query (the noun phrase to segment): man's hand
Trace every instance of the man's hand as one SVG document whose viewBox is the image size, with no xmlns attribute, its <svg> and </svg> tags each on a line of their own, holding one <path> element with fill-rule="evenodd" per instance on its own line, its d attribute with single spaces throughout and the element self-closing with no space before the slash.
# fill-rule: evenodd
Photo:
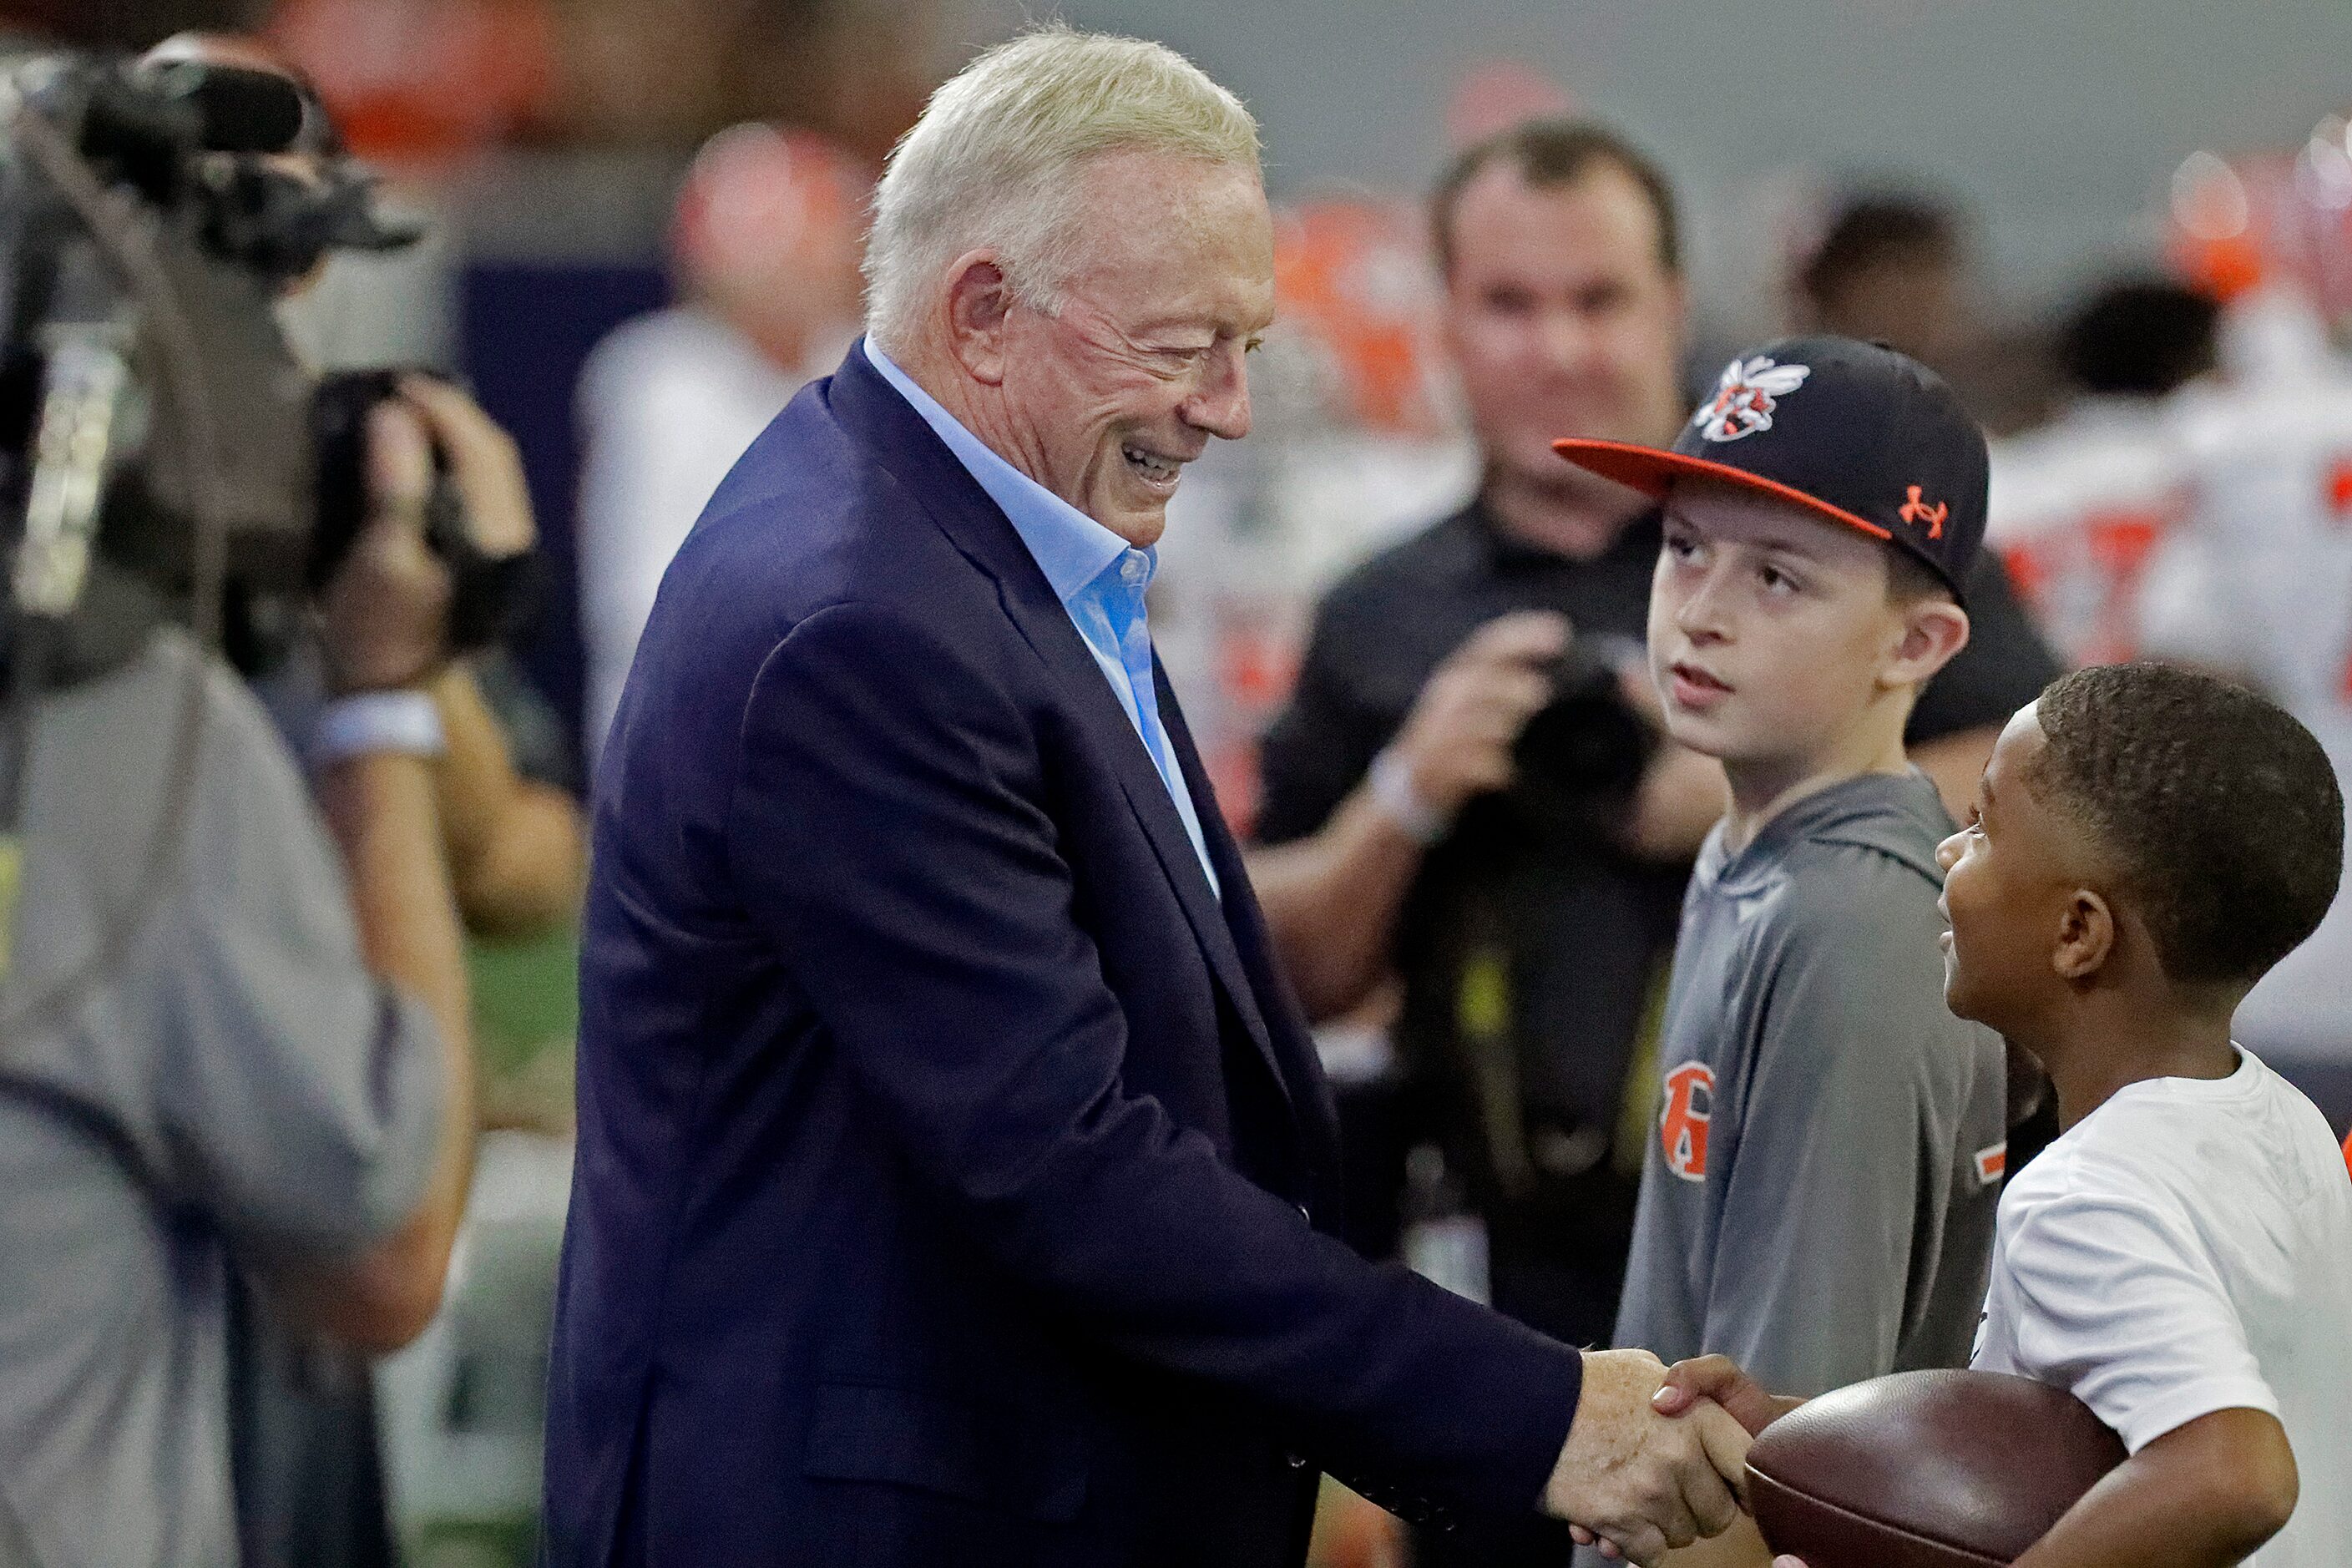
<svg viewBox="0 0 2352 1568">
<path fill-rule="evenodd" d="M 1513 778 L 1512 749 L 1526 723 L 1550 700 L 1553 687 L 1543 668 L 1565 651 L 1572 636 L 1567 619 L 1550 612 L 1528 611 L 1503 616 L 1481 626 L 1439 666 L 1423 688 L 1393 745 L 1409 766 L 1415 794 L 1428 809 L 1448 817 L 1474 796 L 1507 786 Z"/>
<path fill-rule="evenodd" d="M 1771 1394 L 1759 1386 L 1726 1356 L 1707 1355 L 1677 1363 L 1667 1371 L 1652 1404 L 1661 1415 L 1677 1417 L 1703 1401 L 1711 1401 L 1731 1415 L 1750 1436 L 1759 1436 L 1767 1426 L 1804 1403 L 1802 1399 Z"/>
<path fill-rule="evenodd" d="M 1666 1551 L 1725 1531 L 1740 1516 L 1729 1481 L 1742 1472 L 1746 1435 L 1719 1410 L 1702 1409 L 1685 1420 L 1662 1416 L 1652 1404 L 1666 1376 L 1664 1365 L 1644 1350 L 1585 1352 L 1582 1390 L 1570 1430 L 1541 1501 L 1546 1511 L 1568 1521 L 1640 1564 L 1655 1563 Z"/>
<path fill-rule="evenodd" d="M 464 391 L 428 377 L 411 374 L 401 379 L 398 397 L 370 411 L 366 437 L 371 519 L 321 596 L 322 637 L 331 687 L 338 695 L 419 685 L 445 664 L 451 575 L 425 542 L 425 519 L 437 451 L 458 490 L 471 541 L 486 555 L 501 559 L 528 552 L 535 541 L 535 525 L 519 452 L 512 439 Z"/>
<path fill-rule="evenodd" d="M 535 526 L 520 453 L 511 437 L 461 389 L 426 376 L 411 374 L 400 379 L 400 396 L 424 418 L 433 447 L 441 453 L 463 500 L 472 542 L 487 555 L 499 559 L 530 551 L 535 540 Z"/>
<path fill-rule="evenodd" d="M 1374 774 L 1388 763 L 1401 763 L 1412 800 L 1398 803 L 1368 778 L 1352 791 L 1320 830 L 1304 839 L 1252 852 L 1248 869 L 1276 944 L 1310 1017 L 1319 1022 L 1339 1016 L 1366 1000 L 1390 971 L 1396 918 L 1430 844 L 1470 797 L 1511 782 L 1511 749 L 1529 718 L 1549 700 L 1552 685 L 1541 667 L 1566 648 L 1571 633 L 1564 616 L 1532 612 L 1500 616 L 1475 631 L 1429 678 Z"/>
<path fill-rule="evenodd" d="M 321 596 L 321 639 L 330 685 L 337 695 L 414 686 L 425 679 L 447 658 L 446 623 L 452 587 L 449 571 L 428 549 L 424 533 L 425 506 L 433 478 L 432 454 L 423 420 L 413 408 L 389 401 L 370 412 L 366 434 L 371 516 Z"/>
</svg>

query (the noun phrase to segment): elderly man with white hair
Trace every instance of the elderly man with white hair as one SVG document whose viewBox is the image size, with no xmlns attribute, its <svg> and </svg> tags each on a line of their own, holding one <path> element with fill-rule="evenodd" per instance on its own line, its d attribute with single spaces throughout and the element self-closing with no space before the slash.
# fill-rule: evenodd
<svg viewBox="0 0 2352 1568">
<path fill-rule="evenodd" d="M 1339 1187 L 1331 1109 L 1309 1039 L 1150 641 L 1143 594 L 1183 465 L 1250 427 L 1244 359 L 1272 316 L 1272 241 L 1253 121 L 1234 98 L 1162 47 L 1052 28 L 990 51 L 941 89 L 894 156 L 876 201 L 867 337 L 766 429 L 715 494 L 665 579 L 615 717 L 596 802 L 594 873 L 584 931 L 578 1159 L 551 1377 L 545 1552 L 551 1564 L 1274 1568 L 1301 1562 L 1322 1468 L 1416 1521 L 1549 1510 L 1646 1559 L 1730 1521 L 1728 1417 L 1665 1421 L 1649 1408 L 1663 1369 L 1639 1352 L 1578 1354 L 1335 1240 Z"/>
</svg>

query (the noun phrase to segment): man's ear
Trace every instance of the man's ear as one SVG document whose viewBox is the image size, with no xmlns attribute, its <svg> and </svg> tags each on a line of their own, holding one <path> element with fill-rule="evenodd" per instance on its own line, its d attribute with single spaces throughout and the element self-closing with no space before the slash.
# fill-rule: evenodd
<svg viewBox="0 0 2352 1568">
<path fill-rule="evenodd" d="M 1008 320 L 1014 300 L 1012 284 L 994 251 L 984 249 L 967 253 L 952 265 L 945 304 L 950 342 L 953 353 L 968 374 L 986 385 L 1000 385 L 1004 378 L 1006 363 L 1005 336 Z"/>
<path fill-rule="evenodd" d="M 2113 951 L 2117 932 L 2116 914 L 2104 896 L 2089 889 L 2079 888 L 2068 896 L 2061 909 L 2052 959 L 2053 971 L 2062 979 L 2074 984 L 2089 980 L 2104 966 Z"/>
<path fill-rule="evenodd" d="M 1926 597 L 1905 608 L 1901 636 L 1896 642 L 1883 679 L 1888 686 L 1922 686 L 1963 649 L 1969 639 L 1970 628 L 1967 613 L 1956 603 L 1938 597 Z"/>
</svg>

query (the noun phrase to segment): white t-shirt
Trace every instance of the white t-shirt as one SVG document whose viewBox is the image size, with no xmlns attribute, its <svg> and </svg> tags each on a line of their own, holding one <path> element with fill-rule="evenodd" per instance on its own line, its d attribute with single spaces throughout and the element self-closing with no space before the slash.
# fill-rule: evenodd
<svg viewBox="0 0 2352 1568">
<path fill-rule="evenodd" d="M 2074 1393 L 2135 1451 L 2189 1421 L 2221 1409 L 2252 1407 L 2273 1414 L 2284 1426 L 2301 1474 L 2301 1500 L 2290 1524 L 2247 1563 L 2264 1568 L 2340 1568 L 2352 1560 L 2352 1180 L 2323 1116 L 2301 1093 L 2243 1050 L 2239 1069 L 2223 1080 L 2162 1078 L 2126 1086 L 2014 1176 L 2003 1196 L 1986 1311 L 1972 1363 L 1977 1369 L 2023 1375 Z"/>
</svg>

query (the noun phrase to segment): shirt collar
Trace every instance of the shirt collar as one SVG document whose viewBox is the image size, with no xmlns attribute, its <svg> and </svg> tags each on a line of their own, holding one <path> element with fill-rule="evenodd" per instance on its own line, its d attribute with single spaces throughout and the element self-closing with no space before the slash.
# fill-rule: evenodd
<svg viewBox="0 0 2352 1568">
<path fill-rule="evenodd" d="M 1018 470 L 970 431 L 915 382 L 867 336 L 862 349 L 871 364 L 912 406 L 1007 516 L 1061 601 L 1066 605 L 1125 557 L 1130 547 L 1118 536 Z M 1156 560 L 1156 552 L 1145 549 L 1143 575 L 1147 581 Z"/>
</svg>

